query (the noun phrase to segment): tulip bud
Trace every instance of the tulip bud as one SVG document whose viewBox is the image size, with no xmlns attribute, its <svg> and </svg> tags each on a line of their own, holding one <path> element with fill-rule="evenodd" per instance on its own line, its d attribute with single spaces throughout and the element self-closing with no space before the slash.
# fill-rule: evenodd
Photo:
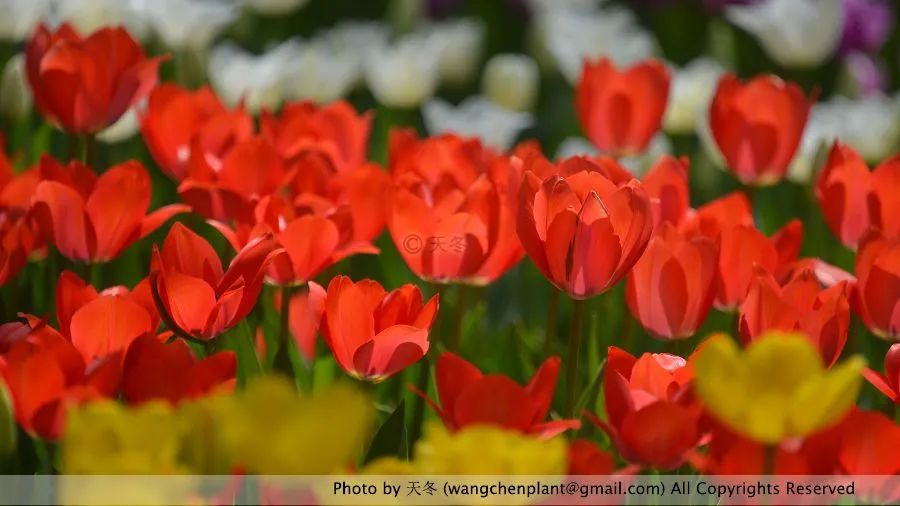
<svg viewBox="0 0 900 506">
<path fill-rule="evenodd" d="M 486 64 L 482 80 L 482 91 L 490 100 L 508 109 L 524 111 L 533 108 L 538 92 L 539 84 L 538 66 L 530 56 L 515 54 L 500 54 L 492 57 Z"/>
<path fill-rule="evenodd" d="M 31 109 L 33 101 L 26 80 L 24 64 L 24 56 L 21 52 L 9 59 L 0 78 L 0 113 L 11 120 L 20 120 L 26 117 Z"/>
</svg>

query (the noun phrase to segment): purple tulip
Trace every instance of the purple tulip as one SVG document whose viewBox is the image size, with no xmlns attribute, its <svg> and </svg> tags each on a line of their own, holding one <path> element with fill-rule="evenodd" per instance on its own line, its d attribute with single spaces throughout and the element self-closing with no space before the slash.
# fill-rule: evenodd
<svg viewBox="0 0 900 506">
<path fill-rule="evenodd" d="M 894 26 L 894 13 L 888 1 L 884 0 L 843 0 L 844 16 L 844 22 L 842 38 L 839 50 L 842 55 L 854 51 L 873 52 L 878 50 L 884 43 L 889 36 Z"/>
</svg>

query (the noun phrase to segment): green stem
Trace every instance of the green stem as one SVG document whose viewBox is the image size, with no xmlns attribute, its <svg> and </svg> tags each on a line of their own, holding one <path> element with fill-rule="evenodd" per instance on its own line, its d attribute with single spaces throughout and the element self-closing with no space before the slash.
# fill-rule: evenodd
<svg viewBox="0 0 900 506">
<path fill-rule="evenodd" d="M 556 338 L 556 332 L 559 302 L 560 298 L 560 291 L 550 284 L 550 291 L 547 309 L 547 319 L 545 325 L 544 348 L 544 356 L 551 356 Z"/>
<path fill-rule="evenodd" d="M 573 300 L 566 369 L 566 383 L 564 413 L 570 417 L 574 417 L 574 412 L 576 393 L 577 372 L 581 342 L 581 334 L 584 309 L 584 300 Z"/>
<path fill-rule="evenodd" d="M 90 134 L 84 134 L 81 138 L 81 162 L 96 171 L 100 168 L 95 166 L 96 162 L 97 148 L 96 139 L 94 135 Z"/>
<path fill-rule="evenodd" d="M 412 412 L 412 418 L 409 430 L 409 438 L 408 443 L 411 455 L 414 444 L 420 437 L 422 432 L 422 426 L 424 418 L 425 404 L 424 399 L 417 395 L 414 398 L 414 404 Z M 420 391 L 426 394 L 428 393 L 428 389 L 430 377 L 430 364 L 427 357 L 423 357 L 419 364 L 419 369 L 415 387 Z"/>
<path fill-rule="evenodd" d="M 285 286 L 281 288 L 281 303 L 277 349 L 273 364 L 274 371 L 290 378 L 294 378 L 294 372 L 289 353 L 290 340 L 289 325 L 289 314 L 290 302 L 293 292 L 292 287 Z"/>
<path fill-rule="evenodd" d="M 457 298 L 453 320 L 453 325 L 448 345 L 448 349 L 454 352 L 458 350 L 461 342 L 462 325 L 462 321 L 465 313 L 466 299 L 468 288 L 466 285 L 460 284 L 457 288 Z"/>
</svg>

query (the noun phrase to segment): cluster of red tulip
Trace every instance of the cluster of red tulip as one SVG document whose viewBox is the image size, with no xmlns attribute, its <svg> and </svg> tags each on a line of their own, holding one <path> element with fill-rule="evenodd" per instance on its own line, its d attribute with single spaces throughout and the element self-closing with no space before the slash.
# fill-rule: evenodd
<svg viewBox="0 0 900 506">
<path fill-rule="evenodd" d="M 586 64 L 577 91 L 577 114 L 587 135 L 604 154 L 549 161 L 533 141 L 504 154 L 451 133 L 422 139 L 412 130 L 391 131 L 387 171 L 367 160 L 371 118 L 341 101 L 325 106 L 293 102 L 256 120 L 241 107 L 227 108 L 208 87 L 193 91 L 156 81 L 161 58 L 149 58 L 123 29 L 102 29 L 84 38 L 65 24 L 54 31 L 40 26 L 26 45 L 26 73 L 39 111 L 48 122 L 71 134 L 91 136 L 137 106 L 141 134 L 160 171 L 176 182 L 180 202 L 150 211 L 152 180 L 143 164 L 130 160 L 102 170 L 78 160 L 61 162 L 45 154 L 36 166 L 14 174 L 10 161 L 0 156 L 0 284 L 10 282 L 28 262 L 39 262 L 58 251 L 85 279 L 65 270 L 55 282 L 55 316 L 20 313 L 21 321 L 0 325 L 0 376 L 8 389 L 19 426 L 32 435 L 54 440 L 64 431 L 67 408 L 99 398 L 119 396 L 130 404 L 159 398 L 173 403 L 234 387 L 239 357 L 216 347 L 217 340 L 253 312 L 266 284 L 280 287 L 276 300 L 293 340 L 280 335 L 279 354 L 295 343 L 303 359 L 314 360 L 319 333 L 341 369 L 357 379 L 378 383 L 424 358 L 430 349 L 429 332 L 438 315 L 438 296 L 426 300 L 415 284 L 387 290 L 376 281 L 339 275 L 320 285 L 315 280 L 352 255 L 380 253 L 374 241 L 386 228 L 408 269 L 427 283 L 484 286 L 502 277 L 526 255 L 553 286 L 579 304 L 625 281 L 626 304 L 635 321 L 664 342 L 694 337 L 712 309 L 735 312 L 740 340 L 747 345 L 771 329 L 805 334 L 829 367 L 843 354 L 854 313 L 872 333 L 892 341 L 900 338 L 900 159 L 886 160 L 872 172 L 851 148 L 836 141 L 814 188 L 827 225 L 845 246 L 857 252 L 855 274 L 813 258 L 800 258 L 803 223 L 793 219 L 770 237 L 756 227 L 752 200 L 740 190 L 695 208 L 691 206 L 688 159 L 664 156 L 638 180 L 615 157 L 642 152 L 660 126 L 671 80 L 664 64 L 651 60 L 621 71 L 607 60 Z M 671 354 L 632 354 L 611 346 L 603 372 L 606 414 L 589 416 L 631 466 L 675 469 L 687 462 L 703 472 L 742 474 L 763 472 L 765 445 L 744 438 L 710 417 L 693 395 L 691 360 Z M 445 352 L 435 362 L 437 404 L 418 391 L 450 430 L 484 422 L 544 438 L 582 426 L 574 410 L 574 371 L 578 364 L 580 318 L 576 318 L 566 363 L 548 357 L 525 388 L 503 375 L 486 375 L 455 353 Z M 799 87 L 766 74 L 744 82 L 729 74 L 720 80 L 710 110 L 710 130 L 729 170 L 747 187 L 775 184 L 784 176 L 798 146 L 812 101 Z M 887 449 L 900 445 L 900 428 L 885 415 L 855 409 L 837 425 L 777 452 L 776 472 L 900 473 L 900 455 Z M 132 288 L 92 286 L 88 275 L 176 216 L 195 212 L 223 236 L 234 252 L 226 266 L 210 242 L 181 222 L 173 224 L 159 247 L 154 244 L 145 279 Z M 571 444 L 571 473 L 613 472 L 613 458 L 586 439 Z M 900 397 L 900 345 L 891 347 L 883 373 L 869 370 L 865 377 L 896 403 Z M 567 373 L 565 418 L 547 421 L 560 369 Z M 443 342 L 440 347 L 458 350 L 458 342 Z"/>
</svg>

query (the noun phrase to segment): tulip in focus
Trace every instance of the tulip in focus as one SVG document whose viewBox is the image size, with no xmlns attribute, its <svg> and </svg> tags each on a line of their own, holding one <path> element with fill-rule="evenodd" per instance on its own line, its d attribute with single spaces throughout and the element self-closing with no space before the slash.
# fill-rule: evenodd
<svg viewBox="0 0 900 506">
<path fill-rule="evenodd" d="M 695 373 L 694 385 L 697 396 L 712 415 L 731 429 L 753 440 L 768 444 L 775 444 L 789 438 L 806 436 L 837 423 L 855 403 L 861 384 L 865 359 L 855 356 L 829 369 L 825 368 L 817 351 L 803 335 L 770 332 L 753 342 L 742 352 L 727 335 L 715 335 L 698 351 L 692 363 Z"/>
<path fill-rule="evenodd" d="M 595 63 L 586 62 L 577 89 L 576 104 L 579 120 L 586 135 L 601 152 L 616 155 L 632 155 L 642 153 L 660 128 L 669 93 L 670 79 L 669 71 L 661 61 L 651 60 L 638 63 L 620 71 L 611 60 L 605 58 Z"/>
<path fill-rule="evenodd" d="M 879 337 L 895 341 L 900 334 L 900 237 L 888 238 L 874 230 L 862 238 L 858 249 L 855 268 L 857 280 L 854 309 L 868 328 Z"/>
<path fill-rule="evenodd" d="M 82 134 L 94 134 L 113 124 L 129 109 L 148 95 L 157 82 L 157 68 L 166 57 L 147 58 L 143 50 L 124 28 L 103 28 L 84 38 L 69 25 L 65 23 L 54 31 L 40 23 L 25 47 L 26 70 L 36 107 L 46 119 L 69 133 Z"/>
<path fill-rule="evenodd" d="M 762 186 L 774 184 L 784 177 L 798 148 L 810 109 L 811 101 L 796 84 L 784 82 L 776 76 L 760 75 L 743 84 L 733 74 L 726 74 L 720 80 L 710 108 L 710 126 L 714 140 L 725 159 L 727 168 L 744 184 Z"/>
<path fill-rule="evenodd" d="M 522 387 L 506 376 L 498 374 L 485 375 L 473 365 L 453 353 L 445 352 L 438 359 L 435 372 L 440 407 L 423 392 L 414 389 L 435 411 L 449 430 L 457 431 L 469 426 L 490 425 L 535 436 L 541 439 L 549 439 L 567 430 L 580 428 L 579 420 L 545 420 L 551 407 L 560 367 L 560 357 L 549 357 L 537 370 L 527 386 Z"/>
<path fill-rule="evenodd" d="M 150 281 L 157 307 L 163 319 L 174 333 L 204 340 L 210 340 L 234 326 L 252 310 L 261 291 L 266 267 L 280 251 L 271 236 L 261 236 L 249 242 L 232 260 L 227 270 L 223 270 L 220 260 L 209 243 L 180 223 L 176 223 L 170 230 L 161 249 L 154 247 Z"/>
<path fill-rule="evenodd" d="M 900 234 L 900 157 L 893 157 L 883 161 L 871 173 L 862 158 L 849 146 L 836 141 L 832 146 L 827 160 L 816 182 L 815 193 L 826 222 L 831 230 L 846 247 L 855 249 L 863 235 L 872 227 L 879 229 L 885 236 L 894 237 Z"/>
<path fill-rule="evenodd" d="M 416 362 L 424 356 L 429 347 L 428 335 L 438 310 L 438 295 L 433 296 L 426 304 L 418 287 L 408 284 L 387 293 L 382 286 L 373 280 L 363 280 L 355 283 L 345 275 L 333 278 L 327 289 L 322 327 L 323 337 L 341 368 L 355 378 L 375 382 L 380 382 Z"/>
</svg>

